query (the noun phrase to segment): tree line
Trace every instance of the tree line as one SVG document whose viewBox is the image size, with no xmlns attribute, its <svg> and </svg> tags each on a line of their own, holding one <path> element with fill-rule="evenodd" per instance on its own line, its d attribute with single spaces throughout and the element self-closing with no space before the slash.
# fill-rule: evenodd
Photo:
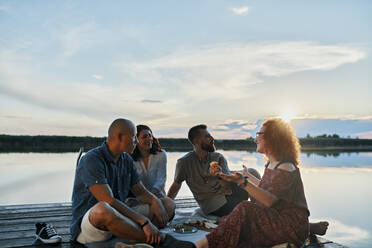
<svg viewBox="0 0 372 248">
<path fill-rule="evenodd" d="M 80 147 L 84 147 L 85 151 L 100 145 L 105 141 L 106 137 L 74 136 L 53 136 L 41 135 L 35 136 L 13 135 L 0 135 L 0 152 L 74 152 L 78 151 Z M 300 138 L 300 142 L 303 150 L 322 150 L 326 149 L 349 150 L 372 150 L 372 139 L 342 138 L 337 135 L 323 135 L 314 137 L 308 136 L 305 138 Z M 247 139 L 231 140 L 227 139 L 221 140 L 215 140 L 215 144 L 218 149 L 227 150 L 246 150 L 251 151 L 255 150 L 256 146 L 252 137 Z M 159 142 L 165 150 L 172 151 L 187 151 L 193 148 L 187 139 L 179 138 L 159 138 Z"/>
</svg>

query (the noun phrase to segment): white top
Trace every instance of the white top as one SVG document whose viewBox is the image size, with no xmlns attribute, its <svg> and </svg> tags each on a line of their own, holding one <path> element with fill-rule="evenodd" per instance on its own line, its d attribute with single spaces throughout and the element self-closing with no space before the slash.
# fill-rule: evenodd
<svg viewBox="0 0 372 248">
<path fill-rule="evenodd" d="M 166 153 L 163 149 L 155 154 L 150 154 L 149 159 L 149 165 L 147 170 L 143 160 L 141 157 L 138 161 L 134 161 L 137 169 L 138 176 L 139 175 L 144 186 L 150 191 L 155 188 L 165 194 L 165 189 L 164 191 L 166 179 L 166 170 L 167 158 Z"/>
</svg>

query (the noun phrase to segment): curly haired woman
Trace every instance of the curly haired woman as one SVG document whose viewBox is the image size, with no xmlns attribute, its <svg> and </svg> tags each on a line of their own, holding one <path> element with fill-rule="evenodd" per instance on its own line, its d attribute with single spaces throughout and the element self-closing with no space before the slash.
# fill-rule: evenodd
<svg viewBox="0 0 372 248">
<path fill-rule="evenodd" d="M 276 118 L 265 121 L 257 135 L 255 141 L 257 145 L 257 152 L 264 154 L 266 158 L 267 162 L 264 174 L 261 180 L 246 172 L 244 174 L 236 173 L 232 175 L 228 175 L 221 173 L 215 174 L 227 182 L 236 182 L 250 194 L 255 200 L 254 202 L 245 201 L 236 206 L 232 213 L 221 220 L 218 227 L 204 238 L 196 243 L 197 248 L 206 247 L 267 247 L 287 242 L 301 246 L 309 234 L 310 225 L 308 219 L 309 213 L 299 168 L 300 145 L 294 131 L 290 125 L 281 119 Z"/>
</svg>

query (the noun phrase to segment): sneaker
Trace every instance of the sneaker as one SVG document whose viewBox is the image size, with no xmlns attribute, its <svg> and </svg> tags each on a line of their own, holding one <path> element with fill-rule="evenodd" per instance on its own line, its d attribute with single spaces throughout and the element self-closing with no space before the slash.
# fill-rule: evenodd
<svg viewBox="0 0 372 248">
<path fill-rule="evenodd" d="M 62 238 L 57 233 L 55 229 L 52 225 L 45 223 L 37 223 L 35 224 L 36 228 L 36 233 L 35 235 L 36 239 L 46 244 L 53 244 L 61 242 Z"/>
<path fill-rule="evenodd" d="M 123 242 L 116 242 L 114 248 L 152 248 L 154 247 L 148 244 L 143 243 L 131 244 L 127 244 Z"/>
</svg>

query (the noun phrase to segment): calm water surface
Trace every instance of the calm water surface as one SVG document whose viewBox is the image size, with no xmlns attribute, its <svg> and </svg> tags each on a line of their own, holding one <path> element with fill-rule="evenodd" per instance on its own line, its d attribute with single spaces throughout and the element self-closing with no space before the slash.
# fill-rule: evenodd
<svg viewBox="0 0 372 248">
<path fill-rule="evenodd" d="M 354 153 L 302 154 L 301 172 L 305 187 L 305 191 L 311 214 L 311 221 L 327 219 L 330 225 L 326 238 L 341 243 L 350 247 L 371 247 L 372 241 L 372 152 Z M 1 153 L 0 158 L 0 205 L 12 204 L 58 202 L 70 201 L 74 176 L 75 164 L 77 153 Z M 242 164 L 256 169 L 262 174 L 264 161 L 259 154 L 240 151 L 221 151 L 228 161 L 230 169 L 240 169 Z M 166 186 L 166 191 L 173 180 L 175 164 L 177 159 L 185 154 L 185 152 L 168 152 L 168 165 L 167 169 L 168 175 Z M 180 190 L 179 196 L 188 196 L 192 195 L 185 183 Z"/>
</svg>

